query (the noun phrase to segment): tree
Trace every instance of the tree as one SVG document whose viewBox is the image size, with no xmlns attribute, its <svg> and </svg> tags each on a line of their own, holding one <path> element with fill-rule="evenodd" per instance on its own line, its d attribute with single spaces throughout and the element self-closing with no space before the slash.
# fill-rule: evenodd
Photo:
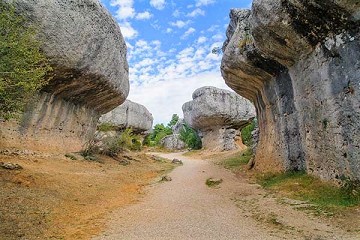
<svg viewBox="0 0 360 240">
<path fill-rule="evenodd" d="M 175 125 L 178 121 L 179 120 L 179 116 L 177 114 L 173 114 L 172 117 L 171 121 L 168 123 L 168 127 L 170 127 L 170 128 Z"/>
<path fill-rule="evenodd" d="M 195 150 L 200 149 L 202 148 L 202 144 L 201 139 L 195 130 L 190 127 L 186 124 L 184 124 L 184 128 L 181 129 L 180 134 L 180 138 L 187 146 L 187 147 Z"/>
<path fill-rule="evenodd" d="M 0 117 L 8 119 L 23 111 L 25 105 L 34 94 L 36 92 L 48 82 L 47 74 L 52 70 L 48 61 L 40 49 L 40 42 L 36 38 L 36 27 L 27 25 L 25 17 L 16 14 L 15 9 L 12 5 L 0 1 L 0 90 Z"/>
</svg>

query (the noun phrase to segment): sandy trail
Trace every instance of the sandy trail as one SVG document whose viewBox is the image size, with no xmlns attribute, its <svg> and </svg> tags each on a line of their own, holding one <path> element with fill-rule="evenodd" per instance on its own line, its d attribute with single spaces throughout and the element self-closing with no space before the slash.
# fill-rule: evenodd
<svg viewBox="0 0 360 240">
<path fill-rule="evenodd" d="M 176 158 L 181 159 L 185 165 L 177 167 L 170 175 L 173 181 L 152 185 L 148 190 L 148 194 L 137 204 L 113 212 L 109 219 L 108 230 L 93 239 L 154 239 L 158 240 L 167 239 L 207 239 L 330 239 L 359 239 L 358 236 L 351 236 L 336 227 L 315 218 L 311 218 L 303 212 L 296 210 L 291 206 L 278 203 L 275 199 L 264 192 L 258 185 L 249 183 L 244 179 L 236 178 L 234 174 L 214 164 L 210 161 L 200 160 L 192 160 L 177 153 L 170 154 L 158 154 L 162 157 L 171 159 Z M 204 184 L 209 177 L 222 178 L 223 182 L 219 188 L 210 188 Z"/>
</svg>

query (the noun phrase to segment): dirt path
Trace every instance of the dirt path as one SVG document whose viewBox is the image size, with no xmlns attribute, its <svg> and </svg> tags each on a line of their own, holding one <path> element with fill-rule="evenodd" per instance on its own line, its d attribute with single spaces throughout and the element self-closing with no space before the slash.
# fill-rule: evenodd
<svg viewBox="0 0 360 240">
<path fill-rule="evenodd" d="M 250 184 L 244 179 L 238 179 L 230 172 L 214 164 L 210 161 L 200 160 L 192 160 L 183 156 L 179 153 L 172 154 L 161 154 L 161 156 L 170 159 L 177 158 L 183 161 L 184 165 L 177 168 L 170 174 L 172 181 L 154 185 L 148 189 L 149 192 L 140 203 L 113 212 L 109 219 L 108 230 L 94 239 L 172 239 L 262 239 L 360 239 L 359 236 L 352 235 L 322 220 L 295 209 L 293 205 L 301 205 L 302 203 L 293 202 L 289 203 L 279 203 L 274 197 L 270 196 L 256 184 Z M 219 188 L 209 188 L 204 182 L 210 177 L 224 179 Z"/>
</svg>

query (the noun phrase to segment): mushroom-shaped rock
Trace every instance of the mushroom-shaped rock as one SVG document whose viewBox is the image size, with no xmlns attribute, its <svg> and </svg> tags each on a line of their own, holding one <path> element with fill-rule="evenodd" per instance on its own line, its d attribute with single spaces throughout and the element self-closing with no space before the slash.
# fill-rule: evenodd
<svg viewBox="0 0 360 240">
<path fill-rule="evenodd" d="M 338 179 L 342 177 L 355 180 L 360 180 L 360 148 L 354 146 L 360 141 L 360 109 L 358 105 L 360 98 L 358 87 L 360 83 L 360 40 L 360 2 L 347 0 L 332 1 L 254 0 L 251 10 L 232 9 L 230 13 L 231 20 L 227 32 L 228 38 L 224 44 L 221 70 L 226 83 L 239 94 L 251 100 L 256 107 L 260 136 L 255 158 L 255 168 L 262 170 L 306 170 L 324 179 Z"/>
<path fill-rule="evenodd" d="M 117 107 L 111 111 L 105 114 L 100 117 L 100 123 L 107 123 L 113 126 L 118 130 L 122 130 L 127 128 L 131 128 L 134 132 L 138 133 L 142 133 L 147 131 L 151 129 L 153 122 L 153 118 L 152 114 L 148 111 L 146 107 L 140 104 L 133 102 L 127 99 L 123 104 Z"/>
<path fill-rule="evenodd" d="M 204 148 L 218 151 L 235 149 L 242 145 L 239 130 L 250 123 L 255 116 L 255 111 L 253 106 L 250 101 L 247 100 L 237 94 L 227 90 L 220 89 L 213 87 L 203 87 L 196 90 L 193 94 L 193 100 L 184 104 L 182 107 L 184 115 L 184 119 L 187 124 L 198 131 L 202 138 L 202 143 Z"/>
<path fill-rule="evenodd" d="M 25 16 L 29 23 L 35 26 L 38 30 L 38 38 L 41 42 L 43 51 L 50 61 L 53 68 L 52 79 L 25 113 L 20 129 L 15 124 L 10 132 L 1 127 L 0 135 L 17 134 L 19 135 L 11 138 L 5 137 L 6 141 L 2 141 L 3 146 L 31 147 L 40 150 L 47 149 L 73 151 L 80 150 L 86 141 L 93 136 L 98 118 L 102 114 L 111 110 L 125 101 L 129 91 L 128 72 L 128 64 L 126 58 L 126 46 L 118 24 L 98 0 L 87 0 L 77 1 L 67 0 L 57 1 L 39 0 L 35 1 L 21 0 L 12 1 L 18 13 Z"/>
</svg>

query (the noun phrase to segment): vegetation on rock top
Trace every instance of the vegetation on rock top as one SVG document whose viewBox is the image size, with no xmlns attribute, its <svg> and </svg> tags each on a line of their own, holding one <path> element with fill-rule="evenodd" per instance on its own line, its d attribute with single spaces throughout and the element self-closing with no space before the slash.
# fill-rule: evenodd
<svg viewBox="0 0 360 240">
<path fill-rule="evenodd" d="M 46 58 L 40 48 L 41 43 L 36 37 L 37 30 L 36 27 L 27 25 L 25 18 L 16 14 L 15 9 L 12 5 L 0 1 L 0 58 L 0 117 L 6 119 L 13 118 L 23 111 L 26 104 L 33 97 L 34 93 L 40 90 L 50 80 L 47 76 L 52 69 Z"/>
</svg>

